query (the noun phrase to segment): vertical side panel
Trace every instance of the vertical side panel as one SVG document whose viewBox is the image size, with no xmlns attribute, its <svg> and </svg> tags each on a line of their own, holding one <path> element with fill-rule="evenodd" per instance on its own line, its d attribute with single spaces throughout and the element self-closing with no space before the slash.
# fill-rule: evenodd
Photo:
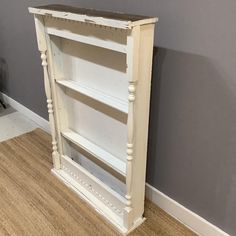
<svg viewBox="0 0 236 236">
<path fill-rule="evenodd" d="M 138 80 L 136 88 L 135 111 L 135 137 L 133 169 L 134 169 L 132 181 L 133 199 L 133 205 L 135 206 L 133 210 L 133 214 L 134 220 L 138 220 L 142 215 L 144 211 L 145 184 L 146 174 L 147 147 L 148 135 L 149 110 L 150 100 L 151 77 L 152 67 L 153 48 L 154 32 L 154 24 L 150 24 L 141 26 L 140 37 L 139 57 L 138 68 L 138 75 L 137 73 Z"/>
<path fill-rule="evenodd" d="M 42 16 L 34 15 L 35 20 L 36 32 L 37 35 L 38 47 L 41 54 L 42 63 L 44 75 L 44 79 L 45 91 L 47 99 L 47 103 L 49 116 L 49 120 L 50 124 L 52 139 L 52 147 L 53 151 L 52 154 L 53 160 L 53 164 L 55 169 L 60 169 L 60 160 L 58 150 L 58 144 L 56 134 L 56 128 L 55 123 L 54 110 L 52 96 L 52 91 L 48 68 L 48 58 L 47 45 L 45 33 L 44 28 L 44 21 Z"/>
<path fill-rule="evenodd" d="M 133 213 L 133 208 L 135 207 L 133 203 L 133 179 L 134 171 L 137 171 L 133 167 L 134 158 L 135 152 L 134 154 L 135 138 L 134 140 L 135 134 L 135 99 L 136 85 L 138 81 L 139 53 L 140 26 L 135 26 L 132 30 L 130 34 L 127 39 L 127 49 L 128 47 L 127 56 L 127 72 L 129 81 L 128 90 L 129 93 L 128 98 L 129 105 L 128 116 L 127 126 L 128 130 L 127 135 L 127 153 L 126 188 L 127 188 L 126 193 L 126 199 L 127 201 L 124 214 L 125 217 L 124 222 L 126 228 L 131 228 L 134 222 L 133 221 L 134 216 Z"/>
<path fill-rule="evenodd" d="M 61 95 L 57 95 L 61 93 L 61 89 L 60 87 L 56 85 L 55 79 L 58 74 L 58 72 L 57 67 L 53 64 L 57 64 L 58 60 L 60 60 L 60 56 L 58 54 L 52 46 L 52 42 L 48 34 L 45 34 L 47 44 L 47 48 L 48 60 L 49 64 L 48 67 L 50 76 L 50 80 L 52 95 L 54 107 L 54 116 L 56 129 L 56 133 L 58 142 L 58 147 L 60 155 L 60 160 L 63 153 L 63 147 L 64 149 L 63 140 L 60 133 L 61 129 L 61 123 L 66 126 L 67 114 L 64 108 L 62 112 L 61 111 L 62 107 L 61 102 Z M 60 41 L 59 37 L 57 41 Z M 57 60 L 54 58 L 57 57 Z"/>
<path fill-rule="evenodd" d="M 50 38 L 50 49 L 52 60 L 51 66 L 53 71 L 55 88 L 55 98 L 57 109 L 58 117 L 59 115 L 58 122 L 58 127 L 59 131 L 63 131 L 68 128 L 68 117 L 69 115 L 67 111 L 67 105 L 65 97 L 65 91 L 67 90 L 58 84 L 56 84 L 55 80 L 58 80 L 65 79 L 67 75 L 66 76 L 63 67 L 65 66 L 63 63 L 63 54 L 62 50 L 63 46 L 63 41 L 61 38 L 52 36 Z"/>
</svg>

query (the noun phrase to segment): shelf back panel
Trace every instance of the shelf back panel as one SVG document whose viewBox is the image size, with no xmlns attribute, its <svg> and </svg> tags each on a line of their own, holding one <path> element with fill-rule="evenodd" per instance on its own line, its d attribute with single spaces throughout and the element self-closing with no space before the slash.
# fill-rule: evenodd
<svg viewBox="0 0 236 236">
<path fill-rule="evenodd" d="M 72 143 L 67 141 L 68 140 L 64 139 L 64 155 L 68 156 L 69 157 L 75 162 L 81 166 L 94 176 L 97 178 L 110 188 L 114 190 L 116 192 L 123 197 L 125 196 L 125 192 L 126 186 L 125 188 L 125 183 L 111 174 L 107 171 L 106 170 L 102 165 L 99 165 L 95 162 L 85 153 Z"/>
<path fill-rule="evenodd" d="M 48 34 L 58 36 L 64 38 L 69 39 L 87 44 L 89 44 L 100 47 L 124 53 L 128 52 L 127 51 L 127 31 L 106 27 L 100 27 L 96 25 L 79 22 L 75 22 L 72 25 L 71 22 L 62 20 L 62 19 L 49 18 L 45 17 L 45 30 Z"/>
<path fill-rule="evenodd" d="M 70 96 L 70 91 L 66 90 L 64 98 L 63 97 L 68 116 L 68 129 L 72 130 L 76 132 L 82 136 L 100 147 L 113 155 L 123 161 L 126 161 L 126 153 L 127 131 L 127 127 L 126 123 L 124 123 L 106 114 L 99 110 L 98 103 L 96 106 L 92 107 L 93 104 L 89 103 L 86 97 L 82 97 L 78 96 L 75 98 Z"/>
<path fill-rule="evenodd" d="M 59 72 L 57 73 L 61 78 L 55 78 L 58 79 L 63 79 L 77 81 L 100 92 L 127 102 L 128 94 L 128 80 L 126 70 L 126 56 L 125 54 L 94 46 L 89 45 L 82 43 L 76 42 L 72 40 L 65 39 L 54 36 L 50 36 L 52 40 L 52 46 L 53 56 L 55 57 L 54 62 L 58 61 L 59 65 L 55 65 L 55 66 Z"/>
</svg>

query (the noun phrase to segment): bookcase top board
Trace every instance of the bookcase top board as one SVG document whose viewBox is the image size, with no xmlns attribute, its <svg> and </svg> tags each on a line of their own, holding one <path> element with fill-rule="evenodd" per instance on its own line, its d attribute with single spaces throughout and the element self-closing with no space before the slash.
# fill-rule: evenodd
<svg viewBox="0 0 236 236">
<path fill-rule="evenodd" d="M 149 24 L 157 22 L 159 20 L 155 17 L 153 17 L 138 15 L 134 15 L 122 13 L 114 12 L 103 11 L 91 9 L 82 8 L 74 7 L 63 5 L 45 5 L 47 6 L 29 7 L 29 12 L 35 14 L 42 15 L 71 20 L 100 25 L 108 26 L 116 28 L 120 28 L 129 29 L 133 27 L 138 25 Z"/>
</svg>

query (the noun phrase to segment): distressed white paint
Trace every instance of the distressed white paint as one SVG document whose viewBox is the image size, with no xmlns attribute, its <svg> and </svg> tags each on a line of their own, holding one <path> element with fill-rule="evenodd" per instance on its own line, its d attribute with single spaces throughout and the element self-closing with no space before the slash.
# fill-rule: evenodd
<svg viewBox="0 0 236 236">
<path fill-rule="evenodd" d="M 93 16 L 88 16 L 84 14 L 78 14 L 67 12 L 63 12 L 51 10 L 43 9 L 32 8 L 30 7 L 29 9 L 30 13 L 58 18 L 68 20 L 77 21 L 85 23 L 95 24 L 98 25 L 111 27 L 123 29 L 130 29 L 138 25 L 152 24 L 157 22 L 158 18 L 150 18 L 133 22 L 129 21 L 122 20 L 118 20 L 101 17 Z"/>
<path fill-rule="evenodd" d="M 77 91 L 77 92 L 85 95 L 114 108 L 121 111 L 125 113 L 128 113 L 128 104 L 126 100 L 124 98 L 123 100 L 107 94 L 105 94 L 99 90 L 97 89 L 92 88 L 78 81 L 68 80 L 58 80 L 57 83 L 73 90 Z"/>
<path fill-rule="evenodd" d="M 128 84 L 126 70 L 126 55 L 124 54 L 91 45 L 79 43 L 71 40 L 60 39 L 60 45 L 59 50 L 60 56 L 54 56 L 54 59 L 57 61 L 61 60 L 61 64 L 60 73 L 64 77 L 57 77 L 56 75 L 56 80 L 60 79 L 68 80 L 72 80 L 89 88 L 99 91 L 114 100 L 119 100 L 123 103 L 127 102 L 128 91 L 127 90 Z M 55 37 L 52 37 L 52 40 L 55 40 Z M 61 59 L 57 58 L 60 57 Z"/>
<path fill-rule="evenodd" d="M 64 137 L 72 142 L 77 145 L 85 151 L 87 152 L 99 160 L 103 162 L 112 168 L 116 171 L 124 176 L 126 176 L 126 166 L 125 162 L 122 161 L 117 158 L 105 150 L 95 144 L 82 136 L 70 130 L 66 132 L 62 132 L 62 134 Z"/>
<path fill-rule="evenodd" d="M 41 55 L 44 72 L 44 78 L 52 136 L 54 168 L 53 172 L 67 183 L 69 182 L 78 193 L 85 198 L 119 230 L 125 235 L 139 225 L 143 220 L 147 145 L 152 56 L 155 18 L 148 18 L 134 22 L 80 14 L 43 9 L 29 8 L 30 12 L 35 14 L 35 23 L 39 49 Z"/>
</svg>

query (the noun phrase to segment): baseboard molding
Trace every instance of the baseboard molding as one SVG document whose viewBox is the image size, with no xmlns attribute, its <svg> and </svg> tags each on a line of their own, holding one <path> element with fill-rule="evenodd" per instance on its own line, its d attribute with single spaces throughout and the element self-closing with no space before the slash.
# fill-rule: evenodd
<svg viewBox="0 0 236 236">
<path fill-rule="evenodd" d="M 198 215 L 180 204 L 166 195 L 147 183 L 146 184 L 146 197 L 151 201 L 157 205 L 166 212 L 199 235 L 204 236 L 230 236 L 220 229 Z M 13 99 L 6 95 L 1 93 L 5 101 L 16 110 L 22 113 L 30 119 L 33 120 L 36 124 L 50 134 L 49 122 L 32 111 Z"/>
<path fill-rule="evenodd" d="M 26 107 L 10 97 L 5 94 L 0 92 L 3 98 L 5 103 L 10 105 L 11 107 L 20 112 L 36 123 L 37 125 L 47 132 L 50 133 L 50 131 L 49 122 L 37 114 Z"/>
<path fill-rule="evenodd" d="M 157 205 L 166 212 L 173 217 L 185 225 L 193 231 L 199 235 L 204 236 L 228 236 L 230 235 L 226 233 L 214 225 L 198 215 L 177 202 L 161 192 L 152 186 L 147 183 L 146 184 L 146 197 L 151 201 Z"/>
</svg>

